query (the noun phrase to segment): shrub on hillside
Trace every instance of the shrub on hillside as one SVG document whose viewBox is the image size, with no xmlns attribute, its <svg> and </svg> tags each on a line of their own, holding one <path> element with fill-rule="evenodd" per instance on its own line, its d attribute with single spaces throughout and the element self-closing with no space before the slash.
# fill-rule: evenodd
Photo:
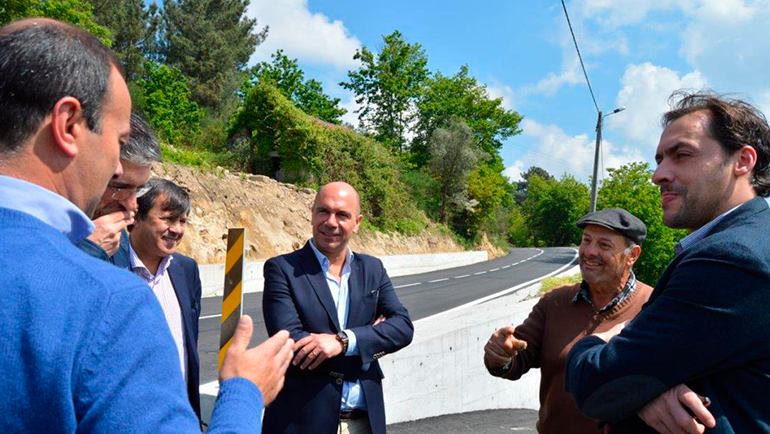
<svg viewBox="0 0 770 434">
<path fill-rule="evenodd" d="M 381 229 L 411 233 L 418 232 L 427 226 L 427 219 L 408 195 L 408 190 L 401 180 L 401 162 L 382 145 L 347 128 L 327 123 L 307 115 L 297 108 L 276 88 L 266 83 L 257 83 L 245 96 L 243 103 L 234 115 L 227 133 L 233 144 L 231 151 L 240 153 L 249 172 L 275 176 L 277 159 L 286 180 L 316 186 L 337 180 L 345 181 L 356 187 L 361 196 L 362 211 L 373 225 Z"/>
</svg>

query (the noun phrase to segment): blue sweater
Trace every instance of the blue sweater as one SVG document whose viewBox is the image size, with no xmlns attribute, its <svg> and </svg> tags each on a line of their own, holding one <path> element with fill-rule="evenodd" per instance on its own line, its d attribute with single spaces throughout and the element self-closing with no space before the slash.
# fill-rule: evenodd
<svg viewBox="0 0 770 434">
<path fill-rule="evenodd" d="M 34 433 L 178 433 L 199 432 L 198 421 L 189 404 L 174 345 L 158 302 L 146 285 L 130 273 L 83 254 L 65 235 L 28 214 L 0 207 L 0 374 L 0 431 Z M 259 433 L 262 399 L 258 388 L 248 380 L 238 378 L 223 382 L 208 433 Z"/>
<path fill-rule="evenodd" d="M 587 337 L 577 343 L 569 353 L 566 374 L 566 387 L 582 411 L 591 418 L 615 422 L 611 433 L 654 433 L 636 415 L 636 411 L 668 389 L 682 383 L 713 400 L 710 409 L 717 422 L 716 433 L 770 433 L 770 268 L 770 210 L 763 198 L 755 198 L 734 211 L 713 227 L 704 238 L 677 256 L 660 278 L 650 299 L 641 312 L 621 333 L 606 344 L 598 337 Z"/>
</svg>

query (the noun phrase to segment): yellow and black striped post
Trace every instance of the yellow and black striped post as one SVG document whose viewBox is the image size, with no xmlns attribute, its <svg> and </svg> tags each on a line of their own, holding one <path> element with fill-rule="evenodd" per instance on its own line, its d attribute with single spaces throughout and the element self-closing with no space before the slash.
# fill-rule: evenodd
<svg viewBox="0 0 770 434">
<path fill-rule="evenodd" d="M 225 279 L 222 308 L 220 344 L 218 363 L 218 369 L 221 369 L 224 356 L 232 340 L 238 321 L 242 314 L 242 290 L 244 255 L 244 248 L 245 230 L 242 228 L 228 229 L 227 249 L 225 269 Z"/>
</svg>

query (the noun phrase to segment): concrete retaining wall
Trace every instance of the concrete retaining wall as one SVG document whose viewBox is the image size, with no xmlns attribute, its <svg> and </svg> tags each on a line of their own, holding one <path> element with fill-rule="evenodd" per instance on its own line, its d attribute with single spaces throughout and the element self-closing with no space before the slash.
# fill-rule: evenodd
<svg viewBox="0 0 770 434">
<path fill-rule="evenodd" d="M 388 273 L 392 277 L 422 273 L 472 264 L 488 260 L 488 253 L 484 251 L 468 252 L 409 255 L 399 255 L 379 257 L 382 261 Z M 223 292 L 224 272 L 224 264 L 208 264 L 199 266 L 203 293 L 203 297 L 221 296 Z M 248 262 L 244 268 L 243 293 L 262 292 L 264 284 L 263 273 L 264 262 Z"/>
<path fill-rule="evenodd" d="M 483 348 L 492 333 L 504 325 L 519 325 L 527 316 L 538 299 L 530 298 L 539 291 L 541 284 L 537 283 L 507 296 L 490 300 L 478 305 L 438 315 L 415 322 L 415 339 L 409 347 L 379 360 L 386 377 L 383 383 L 385 398 L 386 417 L 389 424 L 448 414 L 491 409 L 514 408 L 539 409 L 540 370 L 533 370 L 514 382 L 493 377 L 487 372 L 483 364 Z M 574 274 L 578 267 L 573 267 L 561 275 Z"/>
</svg>

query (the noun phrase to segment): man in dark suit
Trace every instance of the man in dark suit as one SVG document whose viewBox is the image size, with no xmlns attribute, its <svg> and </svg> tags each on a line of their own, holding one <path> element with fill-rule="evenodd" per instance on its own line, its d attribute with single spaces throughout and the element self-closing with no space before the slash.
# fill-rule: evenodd
<svg viewBox="0 0 770 434">
<path fill-rule="evenodd" d="M 193 259 L 175 252 L 184 234 L 190 207 L 190 198 L 185 190 L 170 181 L 162 179 L 152 179 L 146 184 L 147 192 L 139 197 L 136 218 L 128 243 L 121 245 L 118 253 L 128 258 L 131 270 L 149 285 L 158 299 L 177 347 L 182 372 L 187 384 L 188 396 L 193 409 L 200 420 L 199 361 L 197 350 L 198 326 L 202 288 L 197 264 Z"/>
<path fill-rule="evenodd" d="M 660 187 L 664 223 L 668 226 L 692 231 L 676 245 L 676 256 L 661 277 L 641 313 L 625 327 L 581 340 L 572 348 L 567 362 L 566 386 L 581 410 L 589 417 L 610 421 L 610 433 L 702 433 L 708 427 L 722 433 L 770 433 L 770 315 L 766 314 L 770 301 L 770 210 L 764 198 L 770 193 L 770 129 L 764 116 L 750 104 L 711 93 L 681 94 L 681 100 L 663 118 L 664 130 L 655 155 L 658 166 L 651 180 Z M 705 397 L 712 405 L 706 410 Z"/>
<path fill-rule="evenodd" d="M 268 260 L 264 266 L 265 286 L 263 297 L 263 312 L 268 333 L 272 335 L 283 329 L 288 330 L 295 341 L 295 357 L 287 375 L 284 389 L 265 413 L 263 433 L 301 434 L 364 433 L 385 434 L 385 419 L 382 383 L 383 374 L 376 359 L 407 346 L 413 338 L 413 327 L 407 311 L 399 301 L 381 261 L 371 256 L 352 252 L 348 246 L 351 235 L 357 232 L 362 219 L 359 196 L 353 187 L 345 183 L 337 182 L 322 186 L 315 199 L 312 210 L 312 238 L 302 249 Z"/>
<path fill-rule="evenodd" d="M 113 176 L 101 198 L 92 217 L 95 228 L 90 235 L 79 242 L 78 247 L 89 255 L 111 263 L 121 268 L 130 269 L 128 253 L 128 233 L 125 229 L 133 223 L 137 208 L 137 197 L 145 192 L 144 185 L 150 177 L 153 162 L 161 161 L 161 148 L 149 125 L 136 113 L 132 111 L 130 119 L 131 132 L 127 142 L 120 148 L 120 160 L 123 171 Z"/>
</svg>

